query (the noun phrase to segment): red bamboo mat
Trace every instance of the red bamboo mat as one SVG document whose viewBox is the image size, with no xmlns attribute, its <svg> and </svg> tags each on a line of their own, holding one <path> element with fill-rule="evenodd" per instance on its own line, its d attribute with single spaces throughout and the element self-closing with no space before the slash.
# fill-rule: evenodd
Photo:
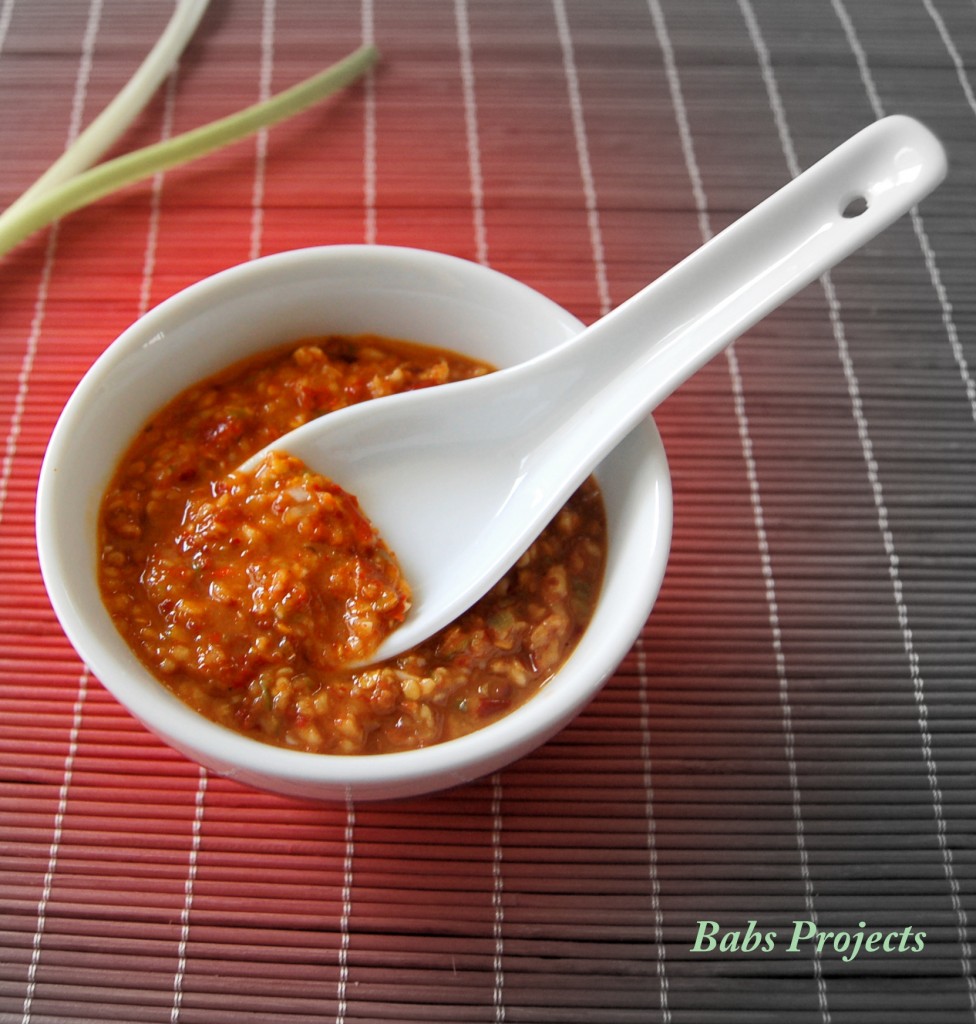
<svg viewBox="0 0 976 1024">
<path fill-rule="evenodd" d="M 369 79 L 290 123 L 63 219 L 0 260 L 0 1022 L 529 1022 L 976 1022 L 974 807 L 976 704 L 976 303 L 976 6 L 969 0 L 829 0 L 793 5 L 771 0 L 225 0 L 212 6 L 176 71 L 118 147 L 144 145 L 230 112 L 313 73 L 366 41 L 378 44 L 383 61 Z M 658 410 L 675 486 L 675 543 L 662 596 L 638 642 L 593 705 L 554 741 L 495 777 L 426 799 L 342 807 L 272 797 L 205 773 L 146 734 L 86 672 L 54 620 L 37 572 L 32 508 L 41 456 L 59 410 L 88 365 L 140 312 L 196 279 L 255 255 L 311 244 L 363 241 L 428 247 L 487 262 L 532 284 L 588 321 L 612 307 L 864 124 L 897 111 L 928 122 L 950 149 L 950 178 L 921 208 L 736 343 Z M 0 203 L 12 202 L 122 85 L 165 25 L 172 6 L 146 0 L 0 0 Z M 787 949 L 795 920 L 829 933 L 924 931 L 922 950 Z M 701 921 L 778 933 L 773 949 L 693 949 Z"/>
</svg>

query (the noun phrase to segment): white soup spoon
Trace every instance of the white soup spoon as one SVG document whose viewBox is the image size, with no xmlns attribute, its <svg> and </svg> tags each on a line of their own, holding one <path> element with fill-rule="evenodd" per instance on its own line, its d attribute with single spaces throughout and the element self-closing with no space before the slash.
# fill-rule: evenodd
<svg viewBox="0 0 976 1024">
<path fill-rule="evenodd" d="M 268 449 L 289 452 L 354 495 L 397 557 L 415 597 L 405 622 L 385 640 L 371 660 L 382 660 L 412 647 L 452 621 L 492 587 L 528 547 L 571 494 L 621 439 L 684 381 L 744 331 L 899 218 L 941 182 L 947 168 L 943 148 L 927 128 L 906 116 L 890 116 L 867 127 L 630 299 L 567 342 L 527 362 L 482 377 L 360 404 L 317 419 L 274 442 Z"/>
</svg>

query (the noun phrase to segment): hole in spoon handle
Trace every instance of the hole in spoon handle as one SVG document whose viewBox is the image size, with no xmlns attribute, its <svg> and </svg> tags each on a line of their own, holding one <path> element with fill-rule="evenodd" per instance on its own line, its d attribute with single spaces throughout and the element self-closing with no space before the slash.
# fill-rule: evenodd
<svg viewBox="0 0 976 1024">
<path fill-rule="evenodd" d="M 867 211 L 868 207 L 868 200 L 864 195 L 859 195 L 846 202 L 841 210 L 842 216 L 849 219 L 859 217 Z"/>
</svg>

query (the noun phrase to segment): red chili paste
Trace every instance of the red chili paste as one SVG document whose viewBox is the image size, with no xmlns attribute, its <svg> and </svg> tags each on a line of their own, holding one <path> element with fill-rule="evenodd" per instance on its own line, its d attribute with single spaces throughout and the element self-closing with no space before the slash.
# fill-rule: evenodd
<svg viewBox="0 0 976 1024">
<path fill-rule="evenodd" d="M 409 607 L 409 588 L 390 554 L 352 497 L 290 456 L 272 455 L 251 475 L 234 471 L 248 457 L 296 426 L 350 403 L 490 372 L 486 365 L 443 350 L 370 336 L 316 339 L 246 360 L 182 393 L 147 423 L 122 460 L 102 502 L 100 526 L 100 576 L 104 602 L 121 633 L 150 670 L 185 702 L 220 724 L 267 742 L 307 751 L 344 754 L 381 753 L 420 747 L 468 733 L 504 715 L 538 691 L 571 652 L 592 614 L 602 576 L 606 542 L 603 506 L 596 484 L 588 480 L 514 568 L 475 607 L 431 639 L 397 658 L 363 669 L 342 666 L 363 659 L 403 617 Z"/>
</svg>

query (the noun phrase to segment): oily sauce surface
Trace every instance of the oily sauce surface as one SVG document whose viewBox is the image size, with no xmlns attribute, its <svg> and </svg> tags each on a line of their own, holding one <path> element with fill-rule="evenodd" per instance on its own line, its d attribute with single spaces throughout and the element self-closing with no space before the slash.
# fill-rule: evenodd
<svg viewBox="0 0 976 1024">
<path fill-rule="evenodd" d="M 220 724 L 267 742 L 307 751 L 344 754 L 383 753 L 425 746 L 470 732 L 506 714 L 534 694 L 569 655 L 591 616 L 602 578 L 606 541 L 602 500 L 593 480 L 582 487 L 513 569 L 476 606 L 438 634 L 407 653 L 362 670 L 342 667 L 365 656 L 409 610 L 409 584 L 353 497 L 290 456 L 274 454 L 251 476 L 233 472 L 246 458 L 296 426 L 348 404 L 491 372 L 490 367 L 450 352 L 372 336 L 315 338 L 246 360 L 183 392 L 149 421 L 127 451 L 103 499 L 100 522 L 100 580 L 104 602 L 121 633 L 148 668 L 186 703 Z"/>
</svg>

